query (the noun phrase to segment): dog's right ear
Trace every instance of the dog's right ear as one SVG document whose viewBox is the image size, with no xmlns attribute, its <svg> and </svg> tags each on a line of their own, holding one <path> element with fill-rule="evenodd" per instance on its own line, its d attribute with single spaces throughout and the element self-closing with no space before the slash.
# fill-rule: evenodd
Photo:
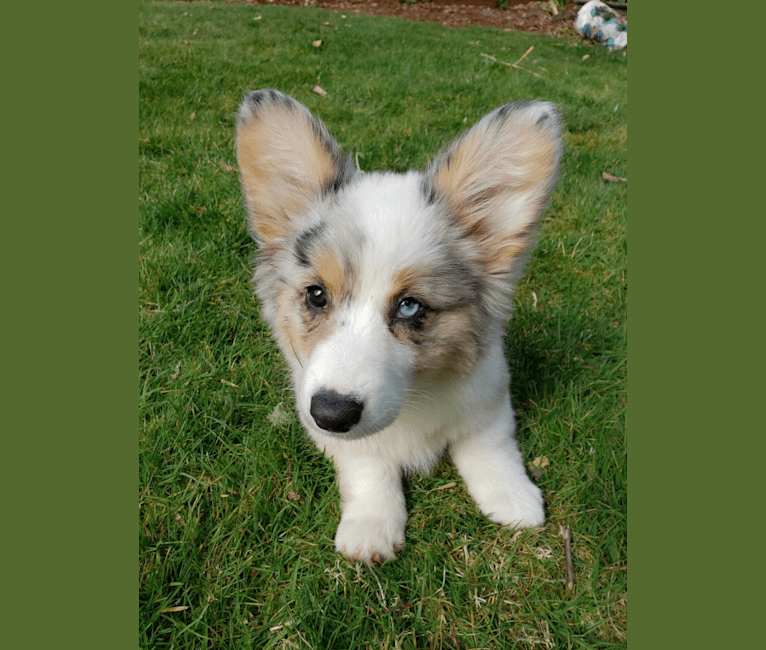
<svg viewBox="0 0 766 650">
<path fill-rule="evenodd" d="M 237 155 L 243 191 L 247 202 L 249 224 L 252 232 L 262 244 L 283 237 L 295 230 L 308 202 L 318 195 L 336 191 L 355 173 L 351 158 L 343 156 L 337 144 L 322 123 L 314 119 L 307 108 L 289 96 L 271 88 L 249 93 L 240 106 L 237 123 Z"/>
</svg>

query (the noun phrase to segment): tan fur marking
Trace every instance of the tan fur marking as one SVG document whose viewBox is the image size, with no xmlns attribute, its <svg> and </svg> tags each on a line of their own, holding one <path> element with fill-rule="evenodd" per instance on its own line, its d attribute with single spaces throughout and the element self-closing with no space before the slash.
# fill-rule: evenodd
<svg viewBox="0 0 766 650">
<path fill-rule="evenodd" d="M 415 291 L 415 287 L 420 276 L 417 267 L 412 266 L 401 269 L 394 277 L 391 284 L 392 288 L 388 298 L 389 305 L 392 303 L 403 294 Z"/>
<path fill-rule="evenodd" d="M 391 283 L 391 291 L 388 295 L 389 304 L 393 303 L 396 299 L 404 295 L 411 295 L 422 299 L 429 303 L 433 303 L 434 299 L 429 293 L 428 288 L 428 284 L 424 279 L 428 274 L 428 267 L 409 266 L 400 270 L 394 277 Z"/>
<path fill-rule="evenodd" d="M 318 254 L 315 262 L 313 266 L 316 271 L 333 297 L 338 301 L 344 289 L 345 279 L 345 275 L 341 265 L 333 254 L 326 250 L 322 250 Z"/>
<path fill-rule="evenodd" d="M 315 319 L 321 319 L 313 321 L 311 326 L 306 326 L 306 320 L 310 318 L 304 310 L 303 313 L 304 325 L 301 329 L 300 338 L 301 336 L 301 344 L 305 351 L 310 354 L 318 344 L 329 337 L 334 332 L 333 327 L 330 319 L 322 316 L 316 316 Z"/>
<path fill-rule="evenodd" d="M 247 122 L 239 127 L 237 139 L 237 154 L 243 189 L 248 204 L 251 227 L 266 241 L 286 235 L 292 228 L 290 216 L 300 213 L 306 203 L 332 178 L 335 171 L 333 158 L 316 135 L 310 122 L 307 118 L 285 107 L 271 106 L 257 113 Z"/>
<path fill-rule="evenodd" d="M 479 149 L 477 139 L 469 134 L 462 139 L 459 146 L 454 152 L 448 164 L 443 164 L 434 178 L 434 184 L 449 196 L 451 204 L 456 208 L 460 207 L 466 199 L 469 188 L 466 181 L 471 173 L 472 169 L 476 169 L 477 162 L 476 157 Z"/>
<path fill-rule="evenodd" d="M 301 333 L 300 327 L 296 326 L 294 312 L 294 292 L 285 287 L 277 296 L 275 301 L 282 329 L 285 339 L 282 346 L 284 353 L 288 356 L 296 357 L 300 363 L 304 363 L 308 350 L 305 349 Z"/>
<path fill-rule="evenodd" d="M 446 374 L 459 375 L 466 374 L 472 370 L 478 360 L 479 348 L 476 331 L 476 315 L 472 307 L 466 306 L 451 311 L 438 313 L 425 338 L 417 347 L 418 355 L 415 364 L 416 371 L 433 370 L 442 371 Z"/>
</svg>

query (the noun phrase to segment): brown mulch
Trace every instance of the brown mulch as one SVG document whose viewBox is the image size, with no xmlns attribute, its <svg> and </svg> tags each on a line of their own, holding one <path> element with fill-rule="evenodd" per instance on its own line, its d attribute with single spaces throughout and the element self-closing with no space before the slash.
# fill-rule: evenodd
<svg viewBox="0 0 766 650">
<path fill-rule="evenodd" d="M 373 15 L 396 16 L 412 20 L 436 22 L 449 27 L 462 27 L 468 25 L 481 25 L 507 30 L 530 32 L 556 36 L 567 34 L 579 36 L 574 28 L 574 21 L 580 6 L 570 1 L 566 8 L 555 15 L 550 11 L 549 3 L 536 0 L 509 0 L 509 8 L 505 10 L 497 8 L 494 0 L 424 0 L 417 3 L 401 2 L 395 0 L 223 0 L 227 2 L 242 2 L 255 5 L 265 5 L 314 6 L 340 13 L 361 13 Z"/>
</svg>

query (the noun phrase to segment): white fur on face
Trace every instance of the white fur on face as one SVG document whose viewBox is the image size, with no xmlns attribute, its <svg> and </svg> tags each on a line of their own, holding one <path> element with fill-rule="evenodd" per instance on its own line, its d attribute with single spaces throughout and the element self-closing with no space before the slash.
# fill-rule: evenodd
<svg viewBox="0 0 766 650">
<path fill-rule="evenodd" d="M 361 420 L 347 433 L 341 434 L 346 439 L 364 436 L 381 430 L 394 422 L 407 398 L 412 380 L 413 351 L 393 337 L 383 317 L 380 306 L 371 302 L 359 304 L 352 303 L 342 307 L 335 316 L 336 328 L 330 336 L 315 347 L 305 365 L 296 389 L 298 408 L 305 425 L 314 433 L 333 435 L 317 427 L 310 413 L 311 399 L 317 393 L 332 392 L 345 396 L 352 396 L 364 405 Z"/>
<path fill-rule="evenodd" d="M 376 174 L 365 177 L 348 190 L 345 202 L 347 212 L 352 215 L 364 238 L 361 279 L 363 284 L 360 292 L 372 292 L 381 287 L 381 283 L 391 283 L 396 273 L 405 267 L 427 264 L 437 251 L 447 224 L 443 214 L 440 219 L 425 203 L 421 190 L 422 174 L 411 172 L 405 175 L 391 174 Z"/>
<path fill-rule="evenodd" d="M 401 270 L 414 266 L 427 267 L 431 258 L 439 253 L 439 241 L 446 225 L 430 215 L 420 190 L 423 175 L 411 173 L 407 175 L 377 174 L 361 178 L 345 192 L 335 209 L 333 223 L 328 226 L 329 246 L 338 245 L 354 270 L 347 298 L 330 314 L 329 335 L 315 345 L 306 359 L 302 359 L 296 388 L 298 407 L 304 423 L 311 432 L 322 435 L 334 435 L 317 427 L 310 411 L 312 396 L 328 392 L 351 397 L 364 404 L 361 421 L 341 436 L 348 440 L 378 432 L 394 422 L 408 398 L 417 357 L 416 351 L 393 334 L 389 323 L 392 295 L 397 289 L 395 282 Z"/>
<path fill-rule="evenodd" d="M 481 296 L 467 292 L 465 272 L 457 276 L 454 270 L 455 229 L 425 201 L 422 191 L 423 174 L 411 173 L 405 175 L 371 174 L 359 179 L 341 195 L 333 206 L 333 218 L 311 252 L 316 259 L 326 259 L 326 254 L 343 260 L 334 267 L 348 269 L 342 284 L 336 277 L 332 284 L 345 287 L 323 326 L 326 334 L 302 360 L 297 386 L 298 406 L 305 425 L 313 432 L 320 433 L 310 413 L 312 396 L 326 392 L 351 397 L 364 405 L 361 420 L 341 436 L 347 439 L 362 437 L 379 431 L 394 423 L 406 401 L 416 372 L 441 361 L 444 371 L 477 356 L 466 352 L 477 333 L 460 331 L 471 319 L 452 312 L 471 309 L 467 303 L 478 302 Z M 408 331 L 406 326 L 391 324 L 397 298 L 412 294 L 432 309 L 433 320 L 419 333 Z M 412 280 L 412 269 L 417 269 L 416 286 L 403 284 L 403 276 Z M 459 355 L 453 340 L 457 340 L 463 354 Z"/>
</svg>

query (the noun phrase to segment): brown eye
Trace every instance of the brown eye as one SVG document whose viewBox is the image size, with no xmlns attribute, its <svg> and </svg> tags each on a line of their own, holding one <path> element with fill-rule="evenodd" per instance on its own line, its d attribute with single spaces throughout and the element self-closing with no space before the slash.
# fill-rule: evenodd
<svg viewBox="0 0 766 650">
<path fill-rule="evenodd" d="M 328 295 L 326 290 L 322 287 L 318 285 L 311 285 L 306 290 L 306 302 L 309 307 L 315 309 L 322 309 L 326 307 L 328 303 Z"/>
</svg>

